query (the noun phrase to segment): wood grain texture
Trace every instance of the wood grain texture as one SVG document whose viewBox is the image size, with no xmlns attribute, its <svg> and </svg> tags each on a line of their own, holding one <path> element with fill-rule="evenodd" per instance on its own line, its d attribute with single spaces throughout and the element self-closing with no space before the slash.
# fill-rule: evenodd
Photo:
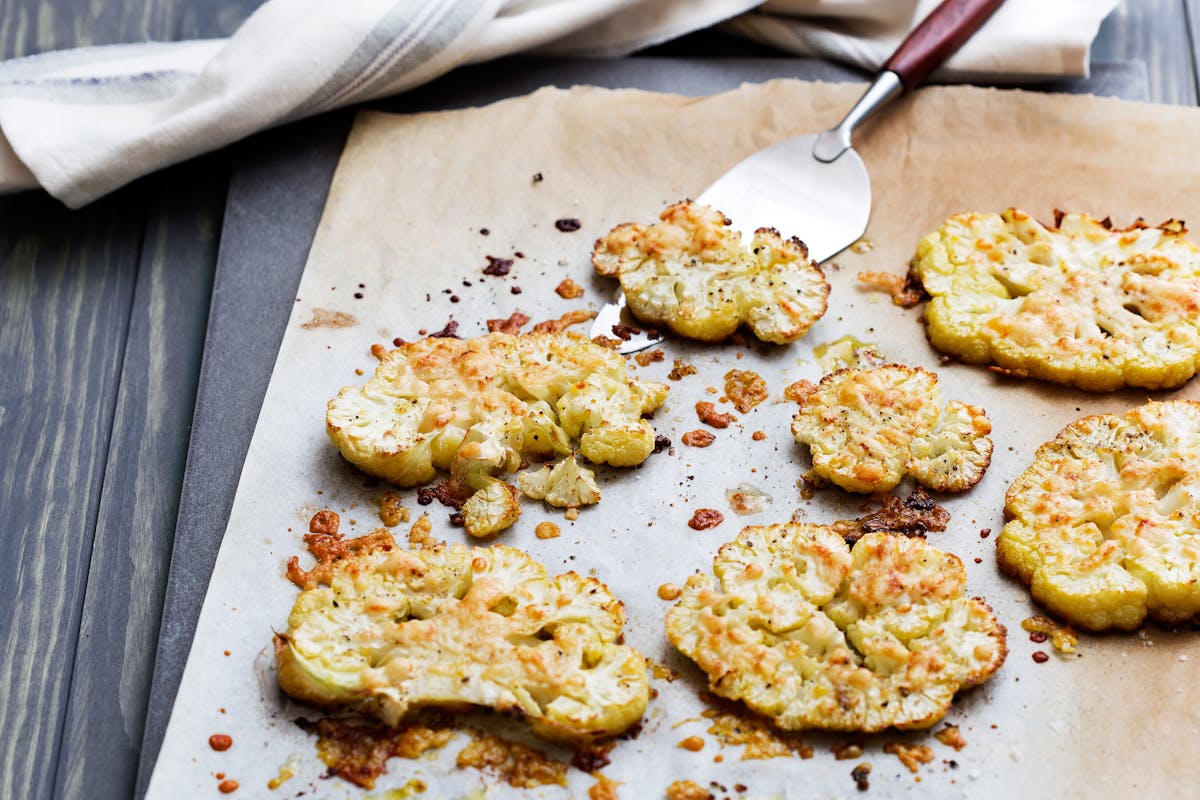
<svg viewBox="0 0 1200 800">
<path fill-rule="evenodd" d="M 1197 88 L 1198 102 L 1200 102 L 1200 0 L 1185 0 L 1184 4 L 1192 63 L 1192 69 L 1193 79 Z"/>
<path fill-rule="evenodd" d="M 126 334 L 142 231 L 142 201 L 128 192 L 75 214 L 43 196 L 31 195 L 0 200 L 0 368 L 0 465 L 0 551 L 0 581 L 8 608 L 0 623 L 0 731 L 0 798 L 38 798 L 50 796 L 79 628 L 79 622 Z"/>
<path fill-rule="evenodd" d="M 1147 66 L 1152 101 L 1182 105 L 1197 105 L 1196 53 L 1189 36 L 1185 0 L 1123 0 L 1102 25 L 1091 52 L 1092 60 L 1142 60 Z M 1187 0 L 1193 7 L 1196 0 Z"/>
<path fill-rule="evenodd" d="M 133 794 L 185 463 L 216 259 L 227 170 L 220 154 L 158 176 L 153 194 L 165 201 L 149 215 L 137 278 L 100 503 L 54 793 L 54 797 L 129 797 Z M 185 193 L 167 193 L 165 186 L 189 186 Z"/>
<path fill-rule="evenodd" d="M 187 439 L 225 179 L 209 165 L 121 192 L 75 213 L 36 192 L 0 200 L 0 408 L 0 546 L 8 556 L 0 566 L 5 613 L 0 615 L 0 731 L 0 798 L 51 798 L 57 780 L 60 796 L 128 797 L 134 779 Z M 189 4 L 148 0 L 9 0 L 0 4 L 0 59 L 84 45 L 217 36 L 231 32 L 261 2 L 233 0 Z M 151 249 L 139 274 L 146 206 L 170 208 L 156 213 L 147 236 L 151 248 L 166 247 L 184 263 L 174 269 L 165 252 Z M 131 318 L 130 362 L 123 370 Z M 119 401 L 117 438 L 109 442 Z"/>
</svg>

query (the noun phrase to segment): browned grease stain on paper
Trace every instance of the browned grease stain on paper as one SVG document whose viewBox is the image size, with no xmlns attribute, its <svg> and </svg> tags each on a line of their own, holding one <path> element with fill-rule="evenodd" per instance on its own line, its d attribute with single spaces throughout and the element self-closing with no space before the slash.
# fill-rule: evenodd
<svg viewBox="0 0 1200 800">
<path fill-rule="evenodd" d="M 302 329 L 311 330 L 321 328 L 343 328 L 352 327 L 358 324 L 357 319 L 350 313 L 321 308 L 314 308 L 311 319 L 301 324 Z"/>
</svg>

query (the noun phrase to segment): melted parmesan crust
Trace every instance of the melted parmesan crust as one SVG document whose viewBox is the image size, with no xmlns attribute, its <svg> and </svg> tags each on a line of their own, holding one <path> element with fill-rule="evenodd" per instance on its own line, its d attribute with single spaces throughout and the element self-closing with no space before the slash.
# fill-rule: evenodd
<svg viewBox="0 0 1200 800">
<path fill-rule="evenodd" d="M 1013 483 L 1006 495 L 1007 522 L 997 542 L 1000 567 L 1028 584 L 1035 599 L 1071 623 L 1092 630 L 1137 628 L 1147 616 L 1166 624 L 1179 624 L 1200 614 L 1200 403 L 1193 401 L 1152 402 L 1120 415 L 1091 416 L 1075 421 L 1037 451 L 1032 466 Z"/>
<path fill-rule="evenodd" d="M 819 266 L 809 258 L 806 246 L 797 239 L 784 240 L 773 228 L 756 231 L 748 247 L 741 245 L 741 234 L 729 227 L 730 221 L 718 210 L 686 201 L 670 206 L 660 216 L 660 222 L 648 226 L 632 223 L 623 224 L 595 242 L 592 261 L 597 272 L 608 277 L 618 277 L 632 313 L 645 322 L 663 324 L 680 336 L 714 342 L 729 337 L 744 322 L 760 340 L 779 344 L 798 340 L 826 310 L 829 286 Z"/>
<path fill-rule="evenodd" d="M 666 385 L 629 378 L 623 357 L 574 333 L 511 335 L 497 332 L 473 339 L 431 338 L 409 343 L 384 355 L 373 377 L 362 387 L 345 387 L 327 404 L 327 434 L 345 458 L 363 470 L 401 486 L 416 486 L 434 479 L 437 469 L 454 469 L 455 465 L 480 464 L 484 471 L 516 471 L 523 458 L 546 458 L 570 453 L 570 441 L 578 438 L 582 455 L 595 462 L 627 467 L 641 463 L 654 449 L 654 431 L 641 417 L 660 406 L 668 393 Z"/>
<path fill-rule="evenodd" d="M 815 390 L 799 397 L 800 409 L 793 419 L 792 432 L 797 441 L 810 447 L 814 473 L 849 491 L 867 493 L 892 490 L 909 473 L 930 490 L 946 492 L 962 492 L 979 482 L 990 462 L 993 445 L 988 437 L 992 427 L 983 410 L 954 400 L 942 407 L 937 375 L 921 368 L 891 364 L 872 369 L 845 368 L 824 376 Z"/>
<path fill-rule="evenodd" d="M 851 549 L 831 526 L 792 523 L 749 527 L 719 551 L 714 563 L 715 578 L 699 574 L 689 577 L 680 602 L 667 614 L 668 639 L 708 674 L 711 689 L 720 696 L 741 701 L 785 729 L 811 728 L 870 732 L 891 728 L 924 728 L 943 718 L 957 690 L 983 682 L 1000 667 L 1006 657 L 1006 633 L 982 599 L 965 597 L 966 573 L 959 559 L 917 539 L 883 533 L 867 533 Z"/>
<path fill-rule="evenodd" d="M 1127 229 L 1114 229 L 1108 220 L 1098 221 L 1084 214 L 1059 214 L 1055 226 L 1045 226 L 1016 208 L 1001 213 L 959 213 L 921 241 L 910 269 L 932 298 L 923 312 L 932 346 L 972 364 L 991 364 L 1004 373 L 1071 385 L 1090 391 L 1108 391 L 1128 386 L 1156 389 L 1177 387 L 1192 377 L 1200 365 L 1200 248 L 1186 238 L 1183 223 L 1173 220 L 1152 228 L 1139 221 Z"/>
<path fill-rule="evenodd" d="M 347 706 L 374 714 L 391 726 L 421 706 L 482 706 L 525 716 L 539 736 L 575 744 L 620 734 L 640 718 L 650 695 L 644 658 L 633 649 L 616 643 L 624 622 L 624 608 L 601 582 L 572 572 L 549 578 L 544 567 L 519 550 L 503 546 L 469 549 L 460 545 L 409 551 L 383 540 L 332 563 L 318 584 L 300 593 L 289 616 L 287 632 L 275 640 L 280 687 L 295 698 L 322 706 Z"/>
</svg>

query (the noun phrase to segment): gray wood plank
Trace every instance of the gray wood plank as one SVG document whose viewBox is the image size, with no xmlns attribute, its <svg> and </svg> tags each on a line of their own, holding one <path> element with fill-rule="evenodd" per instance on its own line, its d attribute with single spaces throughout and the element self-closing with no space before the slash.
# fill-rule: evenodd
<svg viewBox="0 0 1200 800">
<path fill-rule="evenodd" d="M 80 615 L 128 321 L 141 238 L 141 199 L 130 192 L 72 214 L 44 196 L 28 195 L 0 200 L 0 429 L 0 549 L 0 586 L 4 587 L 6 611 L 0 618 L 0 719 L 0 798 L 37 798 L 50 796 L 79 627 Z"/>
<path fill-rule="evenodd" d="M 1185 0 L 1185 13 L 1187 18 L 1190 50 L 1191 55 L 1193 80 L 1196 82 L 1198 95 L 1200 95 L 1200 0 Z M 1200 102 L 1200 96 L 1197 101 Z"/>
<path fill-rule="evenodd" d="M 1123 0 L 1102 25 L 1091 52 L 1093 60 L 1141 60 L 1147 65 L 1151 101 L 1184 105 L 1195 105 L 1197 101 L 1197 85 L 1193 51 L 1189 39 L 1185 0 Z"/>
<path fill-rule="evenodd" d="M 233 500 L 244 459 L 305 260 L 350 119 L 345 114 L 301 122 L 253 138 L 237 148 L 237 169 L 230 187 L 195 407 L 196 424 L 221 418 L 221 433 L 208 424 L 206 439 L 191 441 L 179 510 L 180 525 L 176 532 L 138 773 L 136 796 L 144 795 L 165 730 L 196 621 Z M 315 149 L 320 158 L 294 157 L 280 170 L 278 161 L 289 154 L 313 155 Z M 248 243 L 257 243 L 263 250 L 253 250 Z"/>
<path fill-rule="evenodd" d="M 215 266 L 227 171 L 221 155 L 172 170 L 156 179 L 152 194 L 167 199 L 150 216 L 141 255 L 110 441 L 60 753 L 54 797 L 131 797 L 134 789 L 177 511 Z M 187 186 L 186 192 L 168 193 L 170 186 Z"/>
<path fill-rule="evenodd" d="M 17 425 L 64 468 L 86 475 L 87 480 L 46 480 L 32 473 L 26 496 L 15 496 L 0 521 L 55 507 L 55 493 L 64 486 L 81 509 L 67 563 L 55 574 L 33 560 L 24 563 L 33 587 L 13 600 L 30 618 L 0 627 L 10 650 L 0 667 L 29 668 L 45 645 L 43 628 L 53 625 L 60 638 L 36 675 L 6 684 L 11 693 L 0 690 L 0 722 L 7 732 L 0 747 L 0 797 L 48 798 L 56 784 L 58 796 L 129 797 L 135 778 L 198 371 L 228 169 L 209 160 L 202 166 L 167 173 L 153 185 L 126 191 L 104 202 L 109 223 L 81 235 L 78 269 L 108 267 L 124 289 L 120 301 L 108 296 L 93 309 L 102 320 L 78 331 L 91 338 L 90 369 L 74 369 L 78 405 L 57 410 L 69 425 L 83 423 L 91 436 L 76 436 L 65 446 L 28 425 L 0 402 L 0 432 Z M 263 0 L 210 0 L 199 5 L 157 0 L 10 0 L 0 4 L 0 59 L 84 45 L 221 36 L 230 34 Z M 22 306 L 24 315 L 0 320 L 17 326 L 44 327 L 60 313 L 59 304 L 37 300 L 45 283 L 57 280 L 63 293 L 100 294 L 73 275 L 57 279 L 39 262 L 18 286 L 0 285 L 6 300 Z M 53 223 L 30 231 L 23 216 L 5 211 L 32 203 L 50 206 L 48 220 L 67 228 L 97 217 L 93 208 L 72 214 L 36 195 L 24 195 L 0 205 L 0 242 L 12 235 L 37 250 L 61 238 Z M 70 353 L 0 352 L 0 375 L 21 372 L 46 355 L 50 364 Z M 148 194 L 154 210 L 141 271 L 138 254 Z M 90 252 L 89 245 L 101 246 L 118 230 L 127 237 L 125 250 Z M 39 546 L 61 559 L 62 537 L 40 534 Z M 0 541 L 12 553 L 11 536 L 36 537 L 5 524 Z M 119 320 L 123 332 L 133 319 L 129 347 L 111 324 Z M 0 464 L 19 463 L 14 457 L 0 444 Z M 8 721 L 21 722 L 27 729 L 16 735 Z"/>
</svg>

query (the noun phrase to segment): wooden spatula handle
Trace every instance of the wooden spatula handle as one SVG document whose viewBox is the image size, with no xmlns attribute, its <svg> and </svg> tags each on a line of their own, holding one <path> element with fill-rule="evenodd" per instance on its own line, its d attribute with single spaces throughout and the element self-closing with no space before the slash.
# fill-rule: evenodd
<svg viewBox="0 0 1200 800">
<path fill-rule="evenodd" d="M 884 69 L 891 70 L 899 76 L 906 90 L 912 90 L 922 82 L 928 74 L 953 54 L 980 28 L 1004 0 L 945 0 L 924 19 L 905 39 L 884 65 Z"/>
</svg>

